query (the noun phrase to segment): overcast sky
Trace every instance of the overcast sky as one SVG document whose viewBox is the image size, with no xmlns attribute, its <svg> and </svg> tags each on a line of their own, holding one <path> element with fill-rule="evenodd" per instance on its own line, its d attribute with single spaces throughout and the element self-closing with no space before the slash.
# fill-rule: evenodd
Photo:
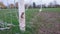
<svg viewBox="0 0 60 34">
<path fill-rule="evenodd" d="M 32 2 L 36 2 L 37 5 L 41 3 L 41 0 L 25 0 L 25 3 L 30 3 L 31 5 Z M 1 1 L 6 5 L 9 4 L 13 3 L 14 5 L 14 0 L 8 0 L 8 3 L 7 0 L 0 0 Z M 42 0 L 42 4 L 47 4 L 54 1 L 55 0 Z M 60 4 L 60 0 L 56 0 L 58 4 Z M 18 2 L 18 0 L 15 0 L 15 2 Z"/>
</svg>

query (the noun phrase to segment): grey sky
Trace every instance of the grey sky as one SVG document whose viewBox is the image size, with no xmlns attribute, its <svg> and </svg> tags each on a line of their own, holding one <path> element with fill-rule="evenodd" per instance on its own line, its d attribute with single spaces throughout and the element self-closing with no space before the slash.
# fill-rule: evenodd
<svg viewBox="0 0 60 34">
<path fill-rule="evenodd" d="M 25 3 L 30 3 L 31 5 L 32 2 L 36 2 L 37 5 L 41 3 L 41 0 L 25 0 Z M 7 4 L 8 2 L 9 4 L 13 3 L 14 5 L 14 0 L 8 0 L 9 1 L 7 2 L 7 0 L 1 0 L 0 1 L 2 1 L 6 6 Z M 48 3 L 55 1 L 53 0 L 42 0 L 42 4 L 47 4 L 48 6 Z M 56 0 L 58 4 L 60 4 L 60 0 Z M 15 0 L 15 2 L 18 2 L 18 0 Z"/>
</svg>

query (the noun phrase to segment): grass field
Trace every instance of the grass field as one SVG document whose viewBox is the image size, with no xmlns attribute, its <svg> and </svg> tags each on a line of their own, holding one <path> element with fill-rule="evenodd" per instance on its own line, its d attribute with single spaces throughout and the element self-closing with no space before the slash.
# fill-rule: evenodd
<svg viewBox="0 0 60 34">
<path fill-rule="evenodd" d="M 0 20 L 4 22 L 3 23 L 7 24 L 5 23 L 11 23 L 17 26 L 13 27 L 9 30 L 0 31 L 0 34 L 17 34 L 15 33 L 21 34 L 21 32 L 20 32 L 18 24 L 19 24 L 18 21 L 18 9 L 1 9 L 0 12 Z M 32 17 L 33 19 L 33 15 L 31 15 L 38 11 L 38 9 L 33 9 L 35 10 L 31 9 L 33 10 L 30 9 L 26 11 L 26 23 L 29 24 L 29 22 L 31 19 Z M 28 17 L 27 18 L 27 16 L 28 16 Z M 27 24 L 27 26 L 28 26 L 28 25 Z M 5 25 L 5 27 L 6 27 L 6 26 Z"/>
<path fill-rule="evenodd" d="M 13 27 L 9 30 L 0 31 L 0 34 L 22 34 L 22 33 L 20 30 L 18 24 L 19 24 L 18 21 L 18 10 L 16 9 L 1 9 L 0 12 L 0 20 L 4 22 L 2 23 L 11 23 L 18 26 Z M 37 13 L 38 15 L 39 9 L 35 9 L 37 8 L 33 9 L 28 9 L 26 12 L 26 32 L 23 33 L 24 34 L 34 34 L 34 28 L 31 27 L 31 23 L 30 23 L 32 19 L 33 17 L 34 19 L 34 15 L 35 17 Z M 56 12 L 60 12 L 60 8 L 43 8 L 43 11 L 49 11 Z"/>
<path fill-rule="evenodd" d="M 17 16 L 18 18 L 17 11 L 18 10 L 12 9 L 4 9 L 0 10 L 0 20 L 4 22 L 3 23 L 7 24 L 5 23 L 11 23 L 15 25 L 18 25 L 18 20 Z M 12 34 L 19 33 L 19 28 L 20 27 L 16 26 L 14 27 L 13 27 L 9 30 L 0 31 L 0 34 Z"/>
</svg>

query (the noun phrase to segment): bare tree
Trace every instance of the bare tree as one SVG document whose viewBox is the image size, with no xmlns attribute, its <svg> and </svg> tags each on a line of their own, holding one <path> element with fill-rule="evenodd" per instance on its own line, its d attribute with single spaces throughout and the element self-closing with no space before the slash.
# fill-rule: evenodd
<svg viewBox="0 0 60 34">
<path fill-rule="evenodd" d="M 56 0 L 54 0 L 54 7 L 57 7 L 57 3 Z"/>
<path fill-rule="evenodd" d="M 18 2 L 15 3 L 16 8 L 18 8 Z"/>
<path fill-rule="evenodd" d="M 33 4 L 33 8 L 36 8 L 36 5 L 34 1 Z"/>
</svg>

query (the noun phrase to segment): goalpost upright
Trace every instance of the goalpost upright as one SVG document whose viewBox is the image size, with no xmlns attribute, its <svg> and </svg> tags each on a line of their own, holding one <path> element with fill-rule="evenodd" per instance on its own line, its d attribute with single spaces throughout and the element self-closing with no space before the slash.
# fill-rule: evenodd
<svg viewBox="0 0 60 34">
<path fill-rule="evenodd" d="M 25 31 L 25 5 L 24 0 L 18 0 L 18 4 L 19 14 L 19 24 L 20 30 Z M 41 1 L 41 7 L 39 11 L 42 11 L 42 0 Z"/>
<path fill-rule="evenodd" d="M 25 31 L 25 5 L 24 0 L 18 0 L 18 4 L 19 14 L 19 26 L 21 31 Z"/>
<path fill-rule="evenodd" d="M 40 10 L 39 10 L 41 13 L 42 9 L 42 0 L 40 0 L 41 4 Z"/>
</svg>

